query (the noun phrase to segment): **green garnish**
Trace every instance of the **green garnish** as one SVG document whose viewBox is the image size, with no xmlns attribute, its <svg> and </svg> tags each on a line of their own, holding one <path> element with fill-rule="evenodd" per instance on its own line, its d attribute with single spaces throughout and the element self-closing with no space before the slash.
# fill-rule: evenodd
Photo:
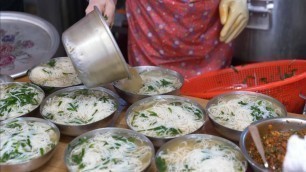
<svg viewBox="0 0 306 172">
<path fill-rule="evenodd" d="M 194 114 L 199 118 L 195 119 L 198 120 L 202 119 L 203 114 L 202 113 L 199 109 L 195 109 L 195 110 Z"/>
<path fill-rule="evenodd" d="M 127 140 L 130 142 L 135 143 L 136 141 L 137 140 L 133 137 L 129 137 Z"/>
<path fill-rule="evenodd" d="M 17 123 L 19 121 L 13 121 L 9 123 L 5 126 L 8 128 L 17 128 L 15 127 L 21 128 L 21 125 Z"/>
<path fill-rule="evenodd" d="M 5 112 L 8 113 L 10 113 L 13 108 L 16 108 L 16 105 L 23 106 L 30 105 L 38 105 L 38 101 L 36 97 L 39 94 L 34 91 L 35 90 L 28 88 L 31 87 L 26 84 L 21 86 L 17 85 L 11 86 L 11 87 L 7 92 L 8 97 L 4 98 L 3 97 L 0 101 L 0 116 L 4 116 Z M 25 112 L 20 112 L 23 113 Z"/>
<path fill-rule="evenodd" d="M 262 115 L 263 113 L 259 108 L 258 106 L 251 106 L 251 110 L 252 110 L 251 114 L 255 120 L 259 120 L 262 119 L 261 113 Z"/>
<path fill-rule="evenodd" d="M 156 161 L 156 165 L 159 172 L 166 172 L 167 168 L 166 162 L 165 159 L 161 158 L 162 157 L 157 157 Z"/>
<path fill-rule="evenodd" d="M 77 111 L 78 105 L 73 104 L 71 103 L 67 103 L 69 104 L 69 108 L 68 106 L 67 110 L 72 111 L 78 112 Z"/>
<path fill-rule="evenodd" d="M 53 72 L 49 71 L 48 71 L 44 69 L 41 70 L 44 72 L 50 74 Z"/>
<path fill-rule="evenodd" d="M 244 101 L 239 101 L 238 104 L 243 105 L 247 105 L 249 103 L 242 102 Z"/>
<path fill-rule="evenodd" d="M 68 73 L 62 72 L 64 76 L 65 75 L 74 74 L 72 73 Z"/>
<path fill-rule="evenodd" d="M 144 114 L 142 113 L 141 112 L 140 117 L 147 118 L 149 117 Z"/>
<path fill-rule="evenodd" d="M 272 111 L 273 112 L 274 111 L 273 108 L 267 106 L 266 109 L 266 110 L 271 112 Z"/>
<path fill-rule="evenodd" d="M 155 131 L 158 136 L 161 136 L 167 134 L 165 135 L 169 135 L 174 136 L 182 133 L 183 132 L 179 129 L 172 128 L 168 128 L 164 126 L 159 126 L 157 127 L 145 130 L 140 130 L 137 132 L 146 131 L 151 131 L 151 130 Z"/>
<path fill-rule="evenodd" d="M 77 164 L 78 166 L 79 164 L 79 169 L 81 169 L 85 167 L 85 166 L 82 162 L 82 160 L 84 156 L 85 152 L 85 148 L 82 148 L 82 151 L 78 154 L 72 155 L 72 157 L 71 157 L 73 162 Z"/>
<path fill-rule="evenodd" d="M 55 59 L 51 59 L 47 64 L 48 66 L 53 67 L 54 67 L 56 63 Z"/>
<path fill-rule="evenodd" d="M 0 163 L 4 163 L 11 159 L 15 159 L 19 156 L 23 154 L 19 152 L 18 151 L 16 148 L 15 150 L 8 153 L 9 152 L 5 152 L 1 158 L 0 156 Z"/>
<path fill-rule="evenodd" d="M 168 109 L 171 114 L 172 112 L 172 110 L 169 106 Z"/>
<path fill-rule="evenodd" d="M 105 96 L 101 96 L 103 97 L 99 98 L 99 101 L 103 101 L 105 103 L 109 101 L 109 98 Z"/>
<path fill-rule="evenodd" d="M 116 140 L 118 140 L 126 143 L 127 141 L 127 139 L 125 137 L 121 136 L 120 136 L 115 135 L 111 137 L 114 138 Z"/>
<path fill-rule="evenodd" d="M 153 86 L 149 85 L 148 87 L 147 85 L 148 91 L 154 91 L 155 90 Z"/>
<path fill-rule="evenodd" d="M 165 87 L 172 84 L 172 82 L 170 82 L 164 79 L 160 80 L 161 82 L 161 86 L 164 87 Z"/>
<path fill-rule="evenodd" d="M 148 110 L 148 111 L 150 114 L 150 116 L 157 116 L 158 117 L 157 113 L 153 111 Z"/>
<path fill-rule="evenodd" d="M 94 113 L 93 112 L 92 116 L 96 114 L 98 112 L 97 108 Z"/>
<path fill-rule="evenodd" d="M 40 148 L 40 155 L 44 155 L 44 149 L 42 148 Z"/>
<path fill-rule="evenodd" d="M 46 118 L 51 120 L 54 119 L 54 115 L 50 113 L 47 113 L 45 116 Z"/>
</svg>

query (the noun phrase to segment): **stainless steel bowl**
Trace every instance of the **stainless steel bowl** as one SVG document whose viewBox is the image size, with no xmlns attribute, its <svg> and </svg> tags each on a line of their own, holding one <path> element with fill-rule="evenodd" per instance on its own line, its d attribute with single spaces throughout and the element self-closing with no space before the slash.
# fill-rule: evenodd
<svg viewBox="0 0 306 172">
<path fill-rule="evenodd" d="M 37 67 L 42 66 L 40 65 L 45 65 L 46 63 L 42 63 L 40 64 L 36 66 L 35 66 L 29 70 L 27 71 L 27 75 L 31 83 L 32 83 L 39 86 L 41 88 L 42 88 L 47 95 L 52 93 L 58 90 L 69 87 L 74 86 L 81 85 L 82 83 L 74 85 L 64 86 L 50 86 L 39 84 L 33 81 L 30 76 L 31 76 L 32 70 L 36 68 Z M 56 57 L 59 58 L 66 58 L 64 57 Z M 51 61 L 46 62 L 48 63 L 49 62 Z"/>
<path fill-rule="evenodd" d="M 273 118 L 256 121 L 257 122 L 251 123 L 254 125 L 258 128 L 260 136 L 261 135 L 262 136 L 266 135 L 269 130 L 267 130 L 268 126 L 271 125 L 273 126 L 272 130 L 279 131 L 283 131 L 298 130 L 305 129 L 306 123 L 306 119 L 298 118 L 283 117 L 279 118 Z M 242 133 L 241 135 L 239 144 L 242 152 L 244 156 L 247 160 L 255 172 L 256 171 L 260 172 L 264 171 L 268 171 L 268 170 L 264 168 L 263 164 L 259 164 L 252 159 L 248 152 L 251 144 L 253 141 L 252 139 L 248 128 L 246 128 Z"/>
<path fill-rule="evenodd" d="M 96 136 L 97 134 L 101 134 L 110 133 L 115 135 L 119 135 L 125 137 L 131 137 L 136 138 L 142 141 L 151 148 L 151 155 L 152 155 L 148 163 L 147 161 L 146 164 L 143 171 L 144 171 L 149 168 L 151 163 L 153 160 L 155 152 L 154 147 L 150 140 L 148 138 L 141 134 L 137 132 L 131 130 L 120 128 L 114 128 L 108 127 L 110 128 L 103 128 L 94 130 L 83 134 L 74 139 L 70 142 L 65 150 L 65 154 L 64 158 L 66 166 L 69 171 L 73 171 L 72 170 L 69 164 L 69 157 L 71 153 L 71 152 L 74 148 L 74 147 L 78 145 L 79 141 L 83 139 L 84 141 L 84 138 L 89 139 Z"/>
<path fill-rule="evenodd" d="M 262 99 L 272 103 L 275 107 L 279 107 L 280 108 L 282 112 L 280 115 L 280 117 L 285 116 L 287 116 L 287 112 L 285 106 L 282 104 L 277 100 L 269 96 L 259 93 L 252 92 L 248 91 L 233 91 L 233 92 L 222 94 L 218 96 L 215 97 L 208 102 L 205 109 L 209 117 L 209 118 L 213 125 L 216 130 L 223 136 L 234 141 L 239 141 L 242 131 L 237 130 L 227 127 L 216 122 L 211 116 L 211 115 L 208 110 L 212 105 L 217 104 L 220 99 L 228 100 L 237 98 L 236 97 L 236 96 L 243 95 L 257 96 L 260 99 Z"/>
<path fill-rule="evenodd" d="M 82 82 L 88 87 L 93 87 L 108 83 L 124 78 L 128 77 L 129 73 L 126 63 L 118 46 L 112 34 L 103 17 L 101 12 L 95 7 L 93 11 L 88 14 L 82 19 L 69 28 L 63 33 L 62 37 L 62 41 L 67 54 L 71 59 L 77 71 Z"/>
<path fill-rule="evenodd" d="M 117 95 L 116 95 L 111 91 L 102 87 L 90 88 L 93 90 L 97 90 L 103 92 L 107 94 L 116 102 L 116 106 L 117 110 L 105 118 L 95 122 L 83 125 L 68 125 L 60 124 L 45 117 L 42 112 L 45 105 L 48 100 L 49 99 L 57 95 L 71 91 L 74 91 L 84 89 L 88 89 L 87 87 L 83 86 L 73 86 L 75 87 L 70 87 L 56 91 L 45 98 L 41 104 L 40 108 L 40 112 L 41 116 L 47 120 L 48 120 L 56 125 L 59 129 L 61 133 L 62 134 L 72 136 L 78 136 L 86 132 L 99 128 L 106 127 L 111 124 L 114 114 L 118 113 L 118 109 L 119 105 Z"/>
<path fill-rule="evenodd" d="M 7 82 L 5 83 L 0 83 L 0 86 L 7 85 L 7 86 L 19 84 L 23 85 L 27 84 L 32 87 L 36 89 L 40 92 L 41 92 L 42 96 L 42 99 L 38 103 L 37 107 L 34 108 L 29 110 L 29 112 L 23 113 L 17 116 L 16 116 L 12 118 L 23 117 L 33 117 L 37 116 L 38 112 L 39 113 L 38 109 L 45 96 L 45 94 L 43 90 L 41 88 L 34 84 L 23 82 Z"/>
<path fill-rule="evenodd" d="M 53 155 L 56 149 L 59 142 L 60 137 L 60 133 L 58 128 L 52 123 L 46 120 L 38 118 L 28 117 L 23 117 L 19 118 L 7 120 L 0 122 L 0 126 L 1 126 L 16 120 L 21 121 L 26 121 L 31 122 L 31 121 L 35 122 L 39 122 L 44 123 L 52 127 L 57 137 L 57 141 L 55 147 L 50 150 L 50 151 L 46 153 L 42 156 L 32 159 L 29 160 L 25 162 L 16 164 L 8 164 L 0 163 L 0 171 L 7 172 L 16 172 L 16 171 L 20 172 L 27 171 L 31 171 L 36 169 L 40 167 L 48 161 Z"/>
<path fill-rule="evenodd" d="M 147 107 L 149 107 L 157 102 L 159 103 L 163 102 L 167 103 L 172 102 L 186 102 L 190 103 L 194 105 L 202 111 L 203 117 L 202 125 L 196 130 L 188 134 L 194 133 L 201 129 L 204 124 L 207 120 L 206 114 L 204 109 L 203 109 L 201 105 L 194 101 L 190 99 L 178 96 L 172 95 L 160 95 L 156 96 L 148 97 L 147 98 L 140 100 L 133 104 L 127 109 L 126 114 L 126 122 L 129 128 L 133 130 L 133 128 L 129 120 L 132 113 L 136 110 L 141 109 Z M 174 136 L 170 137 L 153 137 L 146 135 L 153 143 L 153 144 L 155 147 L 159 147 L 171 139 L 181 136 L 181 135 Z"/>
<path fill-rule="evenodd" d="M 161 94 L 162 95 L 179 95 L 180 93 L 180 88 L 183 86 L 184 80 L 183 76 L 177 72 L 172 70 L 156 66 L 139 66 L 135 67 L 132 67 L 138 71 L 138 73 L 141 73 L 149 71 L 159 71 L 163 73 L 164 75 L 168 75 L 176 77 L 181 83 L 181 86 L 173 91 Z M 124 90 L 120 86 L 120 82 L 116 81 L 118 82 L 114 82 L 113 85 L 116 91 L 120 96 L 122 98 L 127 102 L 131 104 L 139 100 L 143 99 L 147 97 L 153 96 L 155 95 L 145 95 L 132 93 Z"/>
<path fill-rule="evenodd" d="M 161 147 L 158 150 L 155 157 L 155 164 L 158 170 L 159 168 L 157 163 L 157 158 L 161 156 L 159 155 L 163 152 L 168 152 L 172 150 L 180 145 L 182 146 L 182 143 L 188 141 L 192 141 L 196 142 L 199 140 L 207 142 L 215 142 L 216 145 L 224 145 L 229 148 L 233 150 L 235 153 L 236 158 L 241 162 L 245 169 L 247 169 L 247 162 L 244 157 L 239 147 L 235 144 L 230 141 L 223 138 L 211 135 L 205 134 L 189 134 L 191 135 L 187 135 L 176 138 L 166 143 Z M 193 167 L 188 167 L 191 168 Z M 194 169 L 197 170 L 199 169 Z"/>
</svg>

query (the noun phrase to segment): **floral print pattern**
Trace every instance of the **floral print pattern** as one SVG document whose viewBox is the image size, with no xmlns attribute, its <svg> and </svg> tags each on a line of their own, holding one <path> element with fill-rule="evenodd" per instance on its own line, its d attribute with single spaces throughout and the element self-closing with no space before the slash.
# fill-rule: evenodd
<svg viewBox="0 0 306 172">
<path fill-rule="evenodd" d="M 179 72 L 186 78 L 193 77 L 209 71 L 216 70 L 229 66 L 231 62 L 232 52 L 231 44 L 226 44 L 219 41 L 219 35 L 222 28 L 219 17 L 219 0 L 158 0 L 154 1 L 148 0 L 127 0 L 126 5 L 127 17 L 129 25 L 128 54 L 129 62 L 132 66 L 147 65 L 151 65 L 165 67 Z"/>
<path fill-rule="evenodd" d="M 27 60 L 32 57 L 24 50 L 34 47 L 34 42 L 30 40 L 19 40 L 18 38 L 19 32 L 14 33 L 12 34 L 2 29 L 0 29 L 0 42 L 1 40 L 0 47 L 0 67 L 2 68 L 6 67 L 13 68 L 14 66 L 14 62 L 17 60 L 23 62 L 27 61 Z"/>
</svg>

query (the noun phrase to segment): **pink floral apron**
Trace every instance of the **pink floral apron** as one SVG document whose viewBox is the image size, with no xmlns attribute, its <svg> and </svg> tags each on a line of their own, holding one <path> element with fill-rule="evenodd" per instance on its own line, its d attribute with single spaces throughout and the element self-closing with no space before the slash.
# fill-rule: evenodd
<svg viewBox="0 0 306 172">
<path fill-rule="evenodd" d="M 219 18 L 219 9 L 218 11 L 219 0 L 126 0 L 126 7 L 129 26 L 128 58 L 129 62 L 132 66 L 149 65 L 159 66 L 171 69 L 181 73 L 186 79 L 206 72 L 223 68 L 229 66 L 231 62 L 232 52 L 231 44 L 226 44 L 219 42 L 219 35 L 222 28 Z"/>
</svg>

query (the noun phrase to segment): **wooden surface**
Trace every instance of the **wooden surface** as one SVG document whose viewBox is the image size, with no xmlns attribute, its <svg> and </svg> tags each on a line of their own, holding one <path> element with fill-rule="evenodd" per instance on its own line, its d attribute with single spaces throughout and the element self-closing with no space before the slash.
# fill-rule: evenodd
<svg viewBox="0 0 306 172">
<path fill-rule="evenodd" d="M 63 135 L 61 135 L 60 141 L 56 151 L 50 161 L 48 161 L 44 166 L 34 171 L 37 172 L 62 172 L 67 171 L 64 161 L 64 152 L 66 148 L 68 143 L 74 139 L 74 137 L 67 136 Z M 112 125 L 110 126 L 113 127 L 124 128 L 128 128 L 128 127 L 125 121 L 125 112 L 128 107 L 128 106 L 123 107 L 123 108 L 121 112 L 114 116 Z M 214 128 L 209 120 L 207 120 L 207 121 L 203 126 L 198 132 L 199 133 L 206 134 L 210 134 L 218 136 L 220 136 Z M 208 101 L 203 99 L 202 99 L 190 97 L 187 97 L 196 101 L 197 101 L 204 109 Z M 288 117 L 306 118 L 306 117 L 299 114 L 288 113 Z M 23 77 L 15 80 L 17 82 L 29 82 L 28 78 L 27 77 Z M 152 164 L 150 169 L 148 170 L 151 171 L 156 171 L 154 167 L 154 164 Z"/>
</svg>

